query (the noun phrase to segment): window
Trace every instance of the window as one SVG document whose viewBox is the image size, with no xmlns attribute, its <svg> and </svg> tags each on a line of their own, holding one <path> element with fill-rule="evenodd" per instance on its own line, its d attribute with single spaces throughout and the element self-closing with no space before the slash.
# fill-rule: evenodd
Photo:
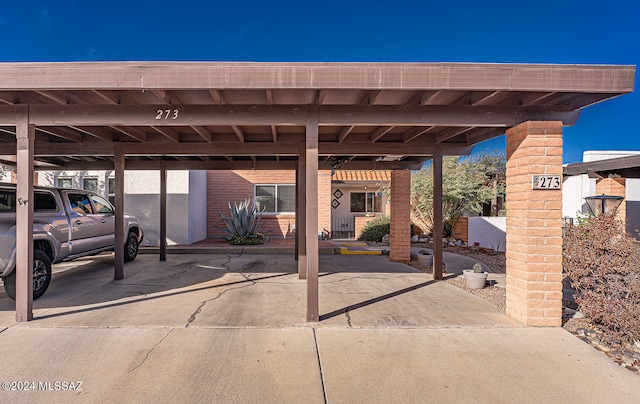
<svg viewBox="0 0 640 404">
<path fill-rule="evenodd" d="M 34 192 L 34 211 L 57 211 L 57 207 L 54 196 L 48 192 Z M 0 190 L 0 212 L 6 212 L 10 211 L 15 212 L 16 208 L 16 190 Z"/>
<path fill-rule="evenodd" d="M 57 207 L 56 202 L 54 197 L 51 193 L 47 192 L 34 192 L 34 201 L 35 199 L 34 210 L 37 211 L 57 211 Z"/>
<path fill-rule="evenodd" d="M 81 215 L 90 214 L 92 213 L 91 206 L 88 196 L 85 194 L 73 194 L 69 193 L 68 197 L 72 210 Z"/>
<path fill-rule="evenodd" d="M 350 195 L 351 201 L 350 199 L 351 213 L 365 213 L 382 212 L 382 194 L 377 192 L 352 192 Z"/>
<path fill-rule="evenodd" d="M 109 202 L 113 205 L 115 204 L 115 193 L 116 189 L 115 182 L 115 178 L 108 178 L 108 190 L 107 188 Z"/>
<path fill-rule="evenodd" d="M 83 189 L 86 190 L 94 192 L 98 192 L 98 179 L 94 177 L 85 177 L 87 178 L 83 178 Z"/>
<path fill-rule="evenodd" d="M 111 205 L 108 201 L 101 197 L 97 195 L 91 195 L 91 199 L 93 203 L 94 209 L 95 212 L 99 214 L 114 214 L 114 211 Z"/>
<path fill-rule="evenodd" d="M 68 177 L 59 177 L 57 180 L 57 187 L 62 188 L 71 188 L 73 187 L 73 183 L 72 178 Z"/>
<path fill-rule="evenodd" d="M 255 185 L 255 199 L 258 211 L 270 213 L 291 213 L 295 212 L 295 206 L 296 202 L 295 193 L 295 185 L 276 184 L 272 185 Z"/>
<path fill-rule="evenodd" d="M 16 211 L 16 192 L 13 190 L 0 190 L 0 211 Z"/>
</svg>

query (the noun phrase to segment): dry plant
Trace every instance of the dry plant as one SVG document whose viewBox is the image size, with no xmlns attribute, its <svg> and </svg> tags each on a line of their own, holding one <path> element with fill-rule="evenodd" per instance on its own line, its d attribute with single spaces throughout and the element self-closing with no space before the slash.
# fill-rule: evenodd
<svg viewBox="0 0 640 404">
<path fill-rule="evenodd" d="M 563 256 L 563 265 L 576 291 L 575 298 L 581 312 L 587 316 L 596 324 L 606 331 L 602 338 L 608 342 L 624 343 L 640 339 L 640 246 L 635 239 L 625 232 L 622 222 L 615 219 L 613 215 L 606 214 L 582 220 L 579 224 L 568 229 L 565 239 L 565 250 Z"/>
</svg>

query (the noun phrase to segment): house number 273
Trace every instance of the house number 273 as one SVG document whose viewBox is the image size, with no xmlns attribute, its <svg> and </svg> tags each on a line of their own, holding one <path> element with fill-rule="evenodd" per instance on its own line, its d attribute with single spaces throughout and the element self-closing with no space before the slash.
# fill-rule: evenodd
<svg viewBox="0 0 640 404">
<path fill-rule="evenodd" d="M 168 109 L 164 110 L 161 109 L 157 110 L 155 119 L 158 120 L 165 120 L 170 119 L 174 120 L 178 118 L 179 114 L 179 109 Z"/>
</svg>

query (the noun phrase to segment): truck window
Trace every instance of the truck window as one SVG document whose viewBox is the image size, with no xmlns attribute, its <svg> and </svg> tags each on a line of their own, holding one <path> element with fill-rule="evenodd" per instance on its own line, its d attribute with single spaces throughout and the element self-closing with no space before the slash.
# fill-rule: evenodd
<svg viewBox="0 0 640 404">
<path fill-rule="evenodd" d="M 15 190 L 0 190 L 0 212 L 7 212 L 16 210 L 16 195 Z"/>
<path fill-rule="evenodd" d="M 97 195 L 91 195 L 91 197 L 94 207 L 94 211 L 98 213 L 99 214 L 114 214 L 114 211 L 110 203 L 103 198 Z"/>
<path fill-rule="evenodd" d="M 57 211 L 57 207 L 54 196 L 48 192 L 34 192 L 34 201 L 35 199 L 34 210 L 37 211 Z"/>
<path fill-rule="evenodd" d="M 68 197 L 72 210 L 79 214 L 84 215 L 92 213 L 91 206 L 88 195 L 84 194 L 68 193 Z"/>
</svg>

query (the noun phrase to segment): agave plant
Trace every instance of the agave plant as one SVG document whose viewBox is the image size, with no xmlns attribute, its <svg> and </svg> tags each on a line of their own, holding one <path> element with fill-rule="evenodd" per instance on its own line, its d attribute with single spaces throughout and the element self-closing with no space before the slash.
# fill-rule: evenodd
<svg viewBox="0 0 640 404">
<path fill-rule="evenodd" d="M 229 236 L 229 240 L 234 239 L 248 239 L 255 236 L 259 231 L 261 227 L 260 216 L 255 202 L 249 199 L 246 199 L 241 202 L 228 203 L 230 210 L 230 216 L 227 216 L 221 212 L 220 213 L 221 218 L 226 226 L 225 233 Z"/>
</svg>

